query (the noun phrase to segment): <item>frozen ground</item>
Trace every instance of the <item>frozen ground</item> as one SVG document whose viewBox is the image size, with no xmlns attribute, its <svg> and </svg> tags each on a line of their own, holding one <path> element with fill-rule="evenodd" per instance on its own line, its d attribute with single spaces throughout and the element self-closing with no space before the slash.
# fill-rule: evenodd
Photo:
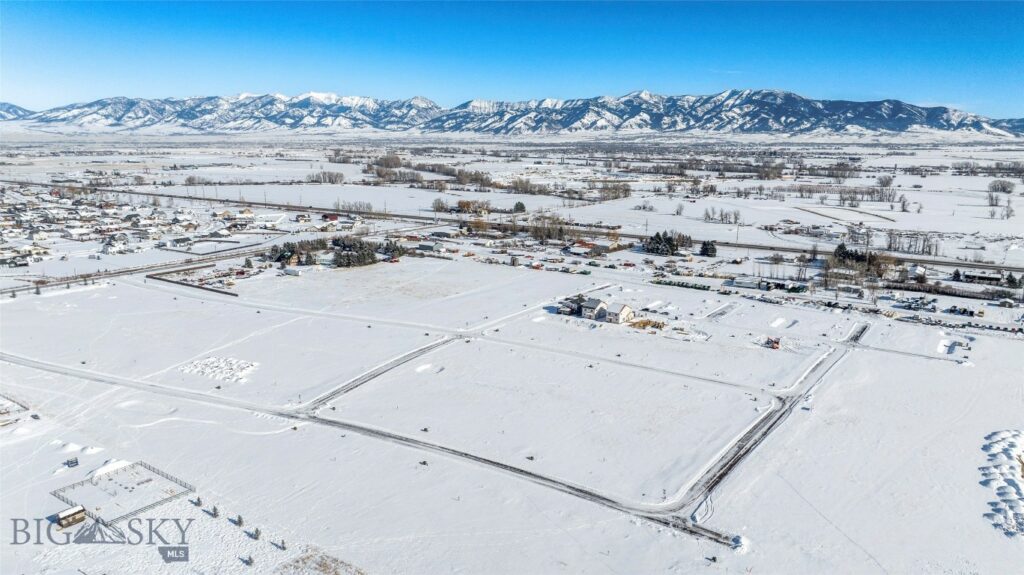
<svg viewBox="0 0 1024 575">
<path fill-rule="evenodd" d="M 670 276 L 711 290 L 651 284 L 666 257 L 619 250 L 588 267 L 583 261 L 544 262 L 551 271 L 484 263 L 484 257 L 505 263 L 510 255 L 473 238 L 447 241 L 452 259 L 402 257 L 400 262 L 343 270 L 304 265 L 299 277 L 268 270 L 217 293 L 127 274 L 0 299 L 0 570 L 4 573 L 309 573 L 313 564 L 344 573 L 1016 573 L 1024 562 L 1022 336 L 1003 331 L 1022 325 L 1022 308 L 943 295 L 927 318 L 967 321 L 940 310 L 955 304 L 986 312 L 978 327 L 940 327 L 900 321 L 894 294 L 876 301 L 832 294 L 733 291 L 723 277 L 766 270 L 793 275 L 796 264 L 764 264 L 770 249 L 728 248 L 678 267 L 706 277 Z M 369 185 L 360 167 L 393 142 L 360 143 L 354 164 L 326 164 L 327 142 L 184 142 L 134 147 L 107 145 L 88 154 L 49 155 L 29 146 L 15 148 L 0 171 L 5 178 L 86 177 L 85 169 L 119 170 L 127 188 L 134 173 L 175 184 L 156 188 L 210 209 L 209 196 L 319 206 L 361 200 L 397 216 L 422 215 L 434 199 L 486 199 L 503 209 L 518 201 L 577 219 L 618 224 L 633 234 L 672 228 L 702 238 L 737 240 L 737 226 L 703 221 L 704 208 L 743 210 L 739 241 L 809 247 L 815 240 L 756 229 L 786 218 L 837 228 L 862 222 L 885 229 L 942 231 L 944 256 L 975 253 L 1011 265 L 1024 254 L 1018 220 L 985 217 L 985 176 L 897 174 L 895 182 L 922 211 L 863 205 L 858 212 L 789 195 L 784 201 L 718 195 L 684 200 L 653 191 L 673 179 L 603 164 L 617 152 L 569 146 L 563 155 L 554 142 L 470 142 L 491 150 L 408 150 L 406 158 L 484 171 L 506 184 L 516 178 L 585 189 L 606 180 L 631 182 L 630 198 L 585 205 L 552 196 Z M 50 492 L 77 484 L 67 495 L 94 511 L 123 515 L 171 492 L 173 484 L 138 471 L 139 461 L 194 486 L 195 492 L 149 509 L 138 517 L 189 520 L 189 565 L 162 562 L 155 545 L 12 544 L 14 519 L 48 518 L 67 507 Z M 952 161 L 1018 161 L 1021 152 L 999 145 L 908 145 L 915 155 L 890 155 L 891 147 L 860 143 L 795 143 L 786 150 L 823 166 L 838 157 L 861 156 L 864 172 L 846 183 L 861 186 L 891 167 L 948 166 Z M 98 242 L 44 241 L 60 255 L 0 273 L 0 289 L 52 275 L 163 263 L 182 255 L 156 249 L 89 260 Z M 558 300 L 579 293 L 632 307 L 647 325 L 621 325 L 556 314 Z M 375 235 L 401 228 L 403 235 L 451 229 L 452 224 L 394 218 L 373 220 Z M 723 190 L 792 183 L 690 170 Z M 318 168 L 343 171 L 348 183 L 338 186 L 292 184 Z M 523 264 L 559 256 L 557 247 L 514 246 Z M 316 237 L 289 224 L 289 234 L 256 240 L 267 244 Z M 260 182 L 185 187 L 189 174 L 229 182 Z M 697 147 L 664 152 L 666 163 L 706 153 Z M 946 266 L 932 266 L 929 279 L 947 282 Z M 646 198 L 655 212 L 632 209 Z M 754 154 L 739 146 L 724 155 Z M 241 265 L 233 255 L 218 266 Z"/>
<path fill-rule="evenodd" d="M 710 460 L 765 411 L 772 400 L 762 394 L 583 357 L 576 357 L 550 352 L 503 343 L 477 341 L 453 345 L 393 371 L 332 404 L 338 410 L 328 415 L 424 438 L 581 485 L 630 504 L 654 506 L 678 498 Z"/>
<path fill-rule="evenodd" d="M 751 567 L 767 561 L 803 566 L 799 570 L 858 572 L 959 572 L 1012 573 L 1024 558 L 1020 537 L 1006 531 L 1019 501 L 1010 473 L 1013 438 L 1019 432 L 1024 411 L 1024 386 L 1019 376 L 1019 362 L 1000 362 L 1005 353 L 1017 353 L 1021 343 L 981 337 L 974 342 L 971 367 L 923 358 L 894 358 L 884 352 L 855 350 L 808 402 L 809 411 L 799 411 L 746 466 L 727 481 L 715 499 L 714 513 L 705 519 L 712 525 L 734 524 L 752 540 L 750 552 L 739 561 Z"/>
</svg>

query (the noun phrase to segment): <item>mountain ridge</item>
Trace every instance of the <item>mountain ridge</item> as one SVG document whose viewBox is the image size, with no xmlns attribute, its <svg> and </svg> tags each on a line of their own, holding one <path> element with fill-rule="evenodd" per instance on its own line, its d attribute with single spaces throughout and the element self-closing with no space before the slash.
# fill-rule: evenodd
<svg viewBox="0 0 1024 575">
<path fill-rule="evenodd" d="M 35 112 L 10 104 L 0 102 L 0 124 L 14 121 L 31 129 L 63 128 L 130 132 L 154 129 L 195 133 L 233 133 L 284 130 L 345 131 L 349 130 L 408 131 L 427 133 L 471 133 L 510 136 L 516 135 L 646 131 L 672 133 L 701 132 L 755 134 L 796 134 L 821 131 L 839 133 L 855 131 L 898 133 L 918 128 L 955 132 L 967 131 L 993 135 L 1024 137 L 1024 119 L 994 119 L 942 106 L 918 106 L 893 99 L 865 102 L 845 100 L 815 100 L 782 90 L 727 90 L 716 94 L 664 96 L 641 90 L 618 97 L 603 96 L 590 98 L 511 101 L 471 100 L 447 109 L 424 97 L 391 100 L 313 92 L 291 97 L 278 94 L 253 94 L 155 99 L 115 97 L 68 105 Z"/>
</svg>

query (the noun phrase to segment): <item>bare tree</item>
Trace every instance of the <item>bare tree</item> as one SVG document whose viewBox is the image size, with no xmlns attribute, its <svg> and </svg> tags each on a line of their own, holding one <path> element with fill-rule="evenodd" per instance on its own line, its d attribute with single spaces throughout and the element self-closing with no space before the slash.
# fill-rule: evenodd
<svg viewBox="0 0 1024 575">
<path fill-rule="evenodd" d="M 989 183 L 988 188 L 990 192 L 1011 194 L 1014 190 L 1015 186 L 1013 182 L 1006 180 L 998 179 Z"/>
<path fill-rule="evenodd" d="M 344 182 L 344 177 L 343 173 L 338 172 L 320 171 L 306 175 L 306 182 L 313 183 L 317 183 L 340 184 Z"/>
</svg>

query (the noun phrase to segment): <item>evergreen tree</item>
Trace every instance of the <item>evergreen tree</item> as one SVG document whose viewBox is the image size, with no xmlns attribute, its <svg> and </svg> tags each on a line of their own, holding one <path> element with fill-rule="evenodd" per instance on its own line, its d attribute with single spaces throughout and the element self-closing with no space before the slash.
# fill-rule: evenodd
<svg viewBox="0 0 1024 575">
<path fill-rule="evenodd" d="M 834 255 L 837 259 L 842 260 L 846 260 L 849 256 L 849 252 L 847 248 L 844 243 L 840 243 L 834 251 Z"/>
</svg>

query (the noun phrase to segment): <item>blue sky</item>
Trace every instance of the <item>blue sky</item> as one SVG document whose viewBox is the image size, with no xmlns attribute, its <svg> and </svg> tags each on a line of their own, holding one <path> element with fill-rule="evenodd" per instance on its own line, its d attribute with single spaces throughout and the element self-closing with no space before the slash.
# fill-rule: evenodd
<svg viewBox="0 0 1024 575">
<path fill-rule="evenodd" d="M 943 104 L 994 117 L 1024 117 L 1024 3 L 688 3 L 269 3 L 80 3 L 0 2 L 0 100 L 36 109 L 118 95 L 156 97 L 278 92 L 293 95 L 312 90 L 391 99 L 424 95 L 448 107 L 472 98 L 516 100 L 549 97 L 561 98 L 620 95 L 640 88 L 663 94 L 706 94 L 729 88 L 779 88 L 816 98 L 871 100 L 891 97 L 925 105 Z"/>
</svg>

